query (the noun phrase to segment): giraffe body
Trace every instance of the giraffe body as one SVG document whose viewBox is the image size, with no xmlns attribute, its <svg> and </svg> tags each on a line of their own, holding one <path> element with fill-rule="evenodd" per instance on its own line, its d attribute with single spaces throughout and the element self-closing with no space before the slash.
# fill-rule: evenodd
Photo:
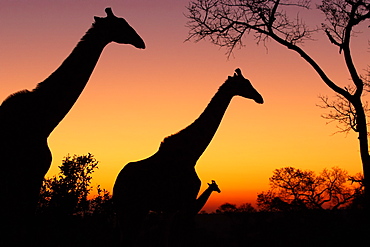
<svg viewBox="0 0 370 247">
<path fill-rule="evenodd" d="M 105 46 L 112 42 L 123 44 L 130 44 L 138 48 L 145 48 L 144 42 L 136 32 L 124 19 L 114 16 L 111 9 L 106 8 L 107 17 L 94 17 L 95 21 L 71 53 L 55 71 L 32 91 L 24 90 L 11 95 L 0 104 L 0 186 L 2 190 L 0 215 L 7 226 L 9 232 L 4 234 L 7 238 L 0 239 L 8 246 L 22 244 L 17 241 L 26 241 L 28 246 L 31 242 L 22 236 L 22 231 L 19 227 L 30 221 L 35 211 L 43 179 L 51 164 L 52 156 L 47 141 L 49 135 L 70 110 L 82 92 L 90 77 Z"/>
<path fill-rule="evenodd" d="M 140 222 L 150 210 L 160 210 L 169 213 L 182 212 L 183 215 L 192 215 L 196 206 L 196 198 L 200 188 L 201 182 L 196 173 L 195 168 L 196 163 L 211 141 L 219 126 L 225 112 L 232 98 L 237 95 L 255 100 L 258 103 L 263 103 L 262 97 L 253 87 L 248 80 L 243 77 L 240 70 L 238 68 L 233 77 L 229 76 L 225 83 L 222 85 L 204 111 L 194 122 L 184 129 L 179 132 L 164 139 L 156 153 L 149 158 L 139 161 L 130 163 L 123 167 L 116 180 L 113 191 L 113 198 L 119 221 L 121 225 L 122 238 L 123 244 L 134 246 L 133 239 L 140 230 Z"/>
</svg>

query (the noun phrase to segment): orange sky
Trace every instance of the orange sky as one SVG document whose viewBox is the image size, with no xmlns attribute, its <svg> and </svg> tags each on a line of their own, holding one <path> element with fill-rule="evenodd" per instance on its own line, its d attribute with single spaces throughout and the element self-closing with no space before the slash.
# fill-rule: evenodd
<svg viewBox="0 0 370 247">
<path fill-rule="evenodd" d="M 264 97 L 265 105 L 259 105 L 250 100 L 234 97 L 215 137 L 197 164 L 198 175 L 203 182 L 202 189 L 213 179 L 218 183 L 222 193 L 212 195 L 205 210 L 213 210 L 225 202 L 239 204 L 247 202 L 255 203 L 256 194 L 268 189 L 268 180 L 274 169 L 289 166 L 317 171 L 335 166 L 339 166 L 353 174 L 361 171 L 356 134 L 342 135 L 330 135 L 336 131 L 335 124 L 326 125 L 326 121 L 319 116 L 326 112 L 315 105 L 320 103 L 318 95 L 333 95 L 315 73 L 311 67 L 296 54 L 272 42 L 267 43 L 267 48 L 255 45 L 251 36 L 245 40 L 246 47 L 236 50 L 229 60 L 225 55 L 226 51 L 206 42 L 183 42 L 187 37 L 186 19 L 184 15 L 189 0 L 162 0 L 90 1 L 1 0 L 0 8 L 0 100 L 4 99 L 10 94 L 22 89 L 31 89 L 51 74 L 68 55 L 93 22 L 93 16 L 105 16 L 104 8 L 110 6 L 115 14 L 125 18 L 133 26 L 146 42 L 147 49 L 139 50 L 127 45 L 109 44 L 105 49 L 85 90 L 70 112 L 49 137 L 49 145 L 53 154 L 53 163 L 47 176 L 58 174 L 58 166 L 65 155 L 93 153 L 100 163 L 92 184 L 111 190 L 117 174 L 126 163 L 148 157 L 156 151 L 163 138 L 184 128 L 198 117 L 223 81 L 239 66 Z M 336 48 L 330 45 L 322 35 L 316 35 L 317 42 L 308 42 L 303 46 L 319 63 L 333 80 L 342 86 L 350 83 L 343 61 Z M 359 33 L 352 43 L 354 59 L 360 72 L 369 62 L 368 44 L 369 33 L 365 26 L 366 33 Z M 315 11 L 308 23 L 319 25 L 323 19 Z"/>
</svg>

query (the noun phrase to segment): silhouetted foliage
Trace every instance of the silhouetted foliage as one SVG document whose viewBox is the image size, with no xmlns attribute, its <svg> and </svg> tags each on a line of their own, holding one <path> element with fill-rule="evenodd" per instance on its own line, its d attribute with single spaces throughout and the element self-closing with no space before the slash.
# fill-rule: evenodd
<svg viewBox="0 0 370 247">
<path fill-rule="evenodd" d="M 359 174 L 354 177 L 349 176 L 347 172 L 334 166 L 331 170 L 325 169 L 317 176 L 314 171 L 305 170 L 305 171 L 291 167 L 286 167 L 274 170 L 273 175 L 269 180 L 271 189 L 265 192 L 258 194 L 257 203 L 260 210 L 273 212 L 278 211 L 292 211 L 312 209 L 335 209 L 342 208 L 351 204 L 357 198 L 363 195 L 363 183 L 358 183 L 357 179 L 363 180 Z"/>
<path fill-rule="evenodd" d="M 236 204 L 225 203 L 221 205 L 216 211 L 216 213 L 223 214 L 229 213 L 233 213 L 237 212 L 237 208 Z"/>
<path fill-rule="evenodd" d="M 327 117 L 345 124 L 344 133 L 349 127 L 358 133 L 359 144 L 364 177 L 364 185 L 369 191 L 366 195 L 366 202 L 370 208 L 370 161 L 367 124 L 367 104 L 362 102 L 363 93 L 368 89 L 364 88 L 369 82 L 359 73 L 352 56 L 350 42 L 353 37 L 357 37 L 355 29 L 362 23 L 370 20 L 370 0 L 322 0 L 320 4 L 315 5 L 317 9 L 323 13 L 325 18 L 321 23 L 321 28 L 311 28 L 300 18 L 300 11 L 310 10 L 311 0 L 198 0 L 190 1 L 187 14 L 189 31 L 188 40 L 192 39 L 196 41 L 207 39 L 214 44 L 226 48 L 229 56 L 235 48 L 244 46 L 242 40 L 245 35 L 253 34 L 257 44 L 271 39 L 300 55 L 317 73 L 325 84 L 339 96 L 339 101 L 330 102 L 323 96 L 324 108 L 334 109 L 334 113 L 328 113 Z M 313 40 L 312 34 L 320 30 L 332 45 L 336 46 L 343 56 L 350 78 L 353 83 L 353 90 L 340 86 L 329 78 L 325 72 L 315 60 L 300 45 L 309 40 Z"/>
<path fill-rule="evenodd" d="M 45 178 L 42 187 L 40 194 L 39 207 L 39 212 L 68 215 L 82 215 L 101 212 L 108 210 L 105 208 L 110 208 L 111 200 L 109 192 L 97 186 L 97 191 L 98 195 L 94 198 L 90 200 L 87 198 L 92 190 L 91 183 L 93 171 L 98 168 L 98 163 L 92 154 L 88 153 L 87 155 L 76 156 L 66 156 L 62 162 L 59 175 L 51 178 Z"/>
<path fill-rule="evenodd" d="M 89 212 L 94 215 L 106 216 L 110 215 L 111 217 L 113 214 L 113 209 L 112 198 L 109 192 L 109 191 L 100 188 L 100 184 L 97 187 L 97 196 L 96 196 L 89 201 L 90 203 Z"/>
<path fill-rule="evenodd" d="M 236 204 L 224 203 L 216 209 L 216 213 L 219 214 L 223 214 L 242 213 L 253 213 L 258 211 L 249 203 L 246 203 L 242 204 L 238 207 Z"/>
<path fill-rule="evenodd" d="M 254 213 L 258 211 L 253 207 L 251 203 L 245 203 L 243 204 L 242 204 L 237 208 L 238 212 L 243 213 Z"/>
</svg>

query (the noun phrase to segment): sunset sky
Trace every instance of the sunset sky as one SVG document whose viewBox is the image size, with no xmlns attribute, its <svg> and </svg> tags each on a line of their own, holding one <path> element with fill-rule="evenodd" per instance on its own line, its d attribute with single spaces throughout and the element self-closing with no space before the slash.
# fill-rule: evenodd
<svg viewBox="0 0 370 247">
<path fill-rule="evenodd" d="M 195 167 L 202 182 L 201 192 L 207 187 L 206 183 L 215 179 L 223 193 L 212 195 L 205 209 L 211 211 L 226 202 L 237 204 L 248 202 L 255 203 L 257 194 L 269 188 L 268 180 L 274 169 L 289 166 L 317 171 L 337 166 L 353 174 L 362 171 L 357 138 L 354 133 L 332 135 L 336 130 L 336 123 L 328 124 L 319 116 L 328 112 L 315 105 L 320 104 L 319 95 L 334 96 L 333 92 L 323 83 L 313 69 L 295 53 L 271 41 L 264 45 L 256 45 L 252 35 L 244 39 L 245 48 L 235 50 L 233 56 L 227 59 L 226 51 L 206 41 L 195 42 L 184 42 L 188 34 L 185 15 L 189 0 L 62 0 L 58 1 L 42 0 L 0 0 L 0 102 L 10 94 L 23 89 L 32 89 L 51 74 L 69 54 L 93 22 L 93 16 L 105 17 L 104 8 L 111 7 L 116 16 L 124 17 L 145 41 L 147 49 L 140 50 L 128 45 L 109 44 L 105 49 L 84 91 L 70 112 L 49 137 L 49 146 L 53 155 L 53 162 L 47 176 L 50 177 L 58 173 L 58 166 L 66 155 L 92 153 L 99 162 L 99 168 L 94 175 L 93 183 L 111 191 L 117 174 L 126 163 L 147 158 L 156 152 L 163 138 L 177 132 L 191 123 L 199 116 L 221 84 L 238 66 L 266 100 L 264 105 L 237 96 L 233 99 L 213 140 Z M 343 60 L 336 47 L 332 46 L 322 34 L 314 35 L 315 41 L 307 42 L 302 46 L 322 67 L 333 81 L 342 86 L 350 83 Z M 361 74 L 369 63 L 369 30 L 363 24 L 360 29 L 366 32 L 356 34 L 352 42 L 354 62 Z M 302 12 L 310 25 L 319 25 L 325 18 L 316 9 L 309 14 Z"/>
</svg>

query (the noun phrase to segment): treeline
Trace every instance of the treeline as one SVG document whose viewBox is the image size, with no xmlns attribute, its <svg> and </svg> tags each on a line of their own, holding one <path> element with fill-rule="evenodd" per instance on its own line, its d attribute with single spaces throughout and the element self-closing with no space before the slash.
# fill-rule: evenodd
<svg viewBox="0 0 370 247">
<path fill-rule="evenodd" d="M 314 171 L 297 169 L 292 167 L 285 167 L 273 170 L 273 176 L 269 178 L 270 185 L 270 189 L 262 192 L 257 195 L 257 209 L 253 207 L 249 202 L 238 206 L 234 204 L 226 203 L 220 206 L 214 213 L 243 213 L 266 212 L 285 212 L 296 211 L 319 210 L 357 209 L 364 209 L 364 190 L 363 175 L 359 173 L 354 175 L 349 175 L 347 171 L 337 167 L 329 169 L 325 169 L 317 175 Z"/>
<path fill-rule="evenodd" d="M 238 205 L 227 203 L 221 205 L 215 212 L 209 213 L 203 211 L 197 216 L 193 231 L 194 247 L 209 246 L 219 247 L 232 246 L 301 246 L 334 246 L 355 245 L 362 242 L 367 235 L 369 228 L 362 209 L 363 201 L 363 189 L 362 176 L 358 174 L 352 176 L 340 168 L 325 169 L 318 174 L 308 170 L 302 170 L 290 167 L 273 170 L 273 176 L 269 178 L 271 188 L 258 194 L 256 209 L 249 203 Z M 92 182 L 93 173 L 98 167 L 98 162 L 92 154 L 66 156 L 59 167 L 60 173 L 50 178 L 45 178 L 40 195 L 39 205 L 37 213 L 37 232 L 36 239 L 38 247 L 49 246 L 69 247 L 74 246 L 85 247 L 102 246 L 117 246 L 119 239 L 119 233 L 114 213 L 111 195 L 99 186 L 93 187 Z M 142 230 L 144 246 L 160 246 L 155 244 L 161 235 L 160 228 L 163 221 L 162 215 L 153 212 L 146 219 Z"/>
<path fill-rule="evenodd" d="M 349 175 L 347 171 L 337 167 L 329 169 L 325 169 L 318 174 L 309 170 L 303 170 L 290 167 L 286 167 L 273 170 L 273 176 L 269 178 L 270 189 L 262 192 L 257 195 L 257 208 L 253 207 L 249 202 L 238 206 L 230 203 L 226 203 L 220 206 L 213 214 L 241 213 L 270 212 L 279 212 L 311 210 L 363 209 L 364 200 L 364 191 L 363 178 L 362 174 Z M 98 185 L 95 189 L 91 185 L 93 172 L 98 168 L 98 162 L 92 154 L 88 153 L 87 155 L 68 155 L 63 159 L 62 163 L 59 167 L 60 173 L 50 178 L 45 178 L 41 190 L 38 211 L 39 214 L 71 215 L 79 216 L 94 215 L 108 215 L 113 216 L 112 198 L 109 192 Z M 95 190 L 94 197 L 90 196 Z M 208 212 L 201 211 L 202 215 Z"/>
</svg>

